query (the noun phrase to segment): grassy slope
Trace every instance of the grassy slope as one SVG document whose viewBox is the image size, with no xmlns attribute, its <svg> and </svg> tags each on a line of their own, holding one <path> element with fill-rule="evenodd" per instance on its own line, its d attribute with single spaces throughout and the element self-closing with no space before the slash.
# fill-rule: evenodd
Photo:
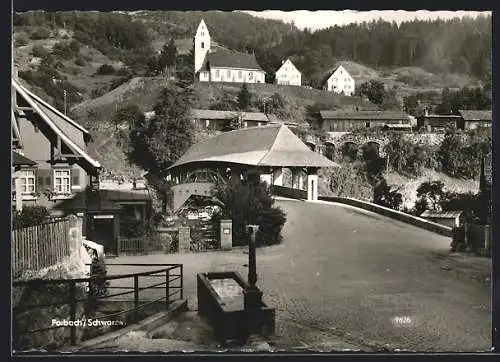
<svg viewBox="0 0 500 362">
<path fill-rule="evenodd" d="M 452 178 L 444 174 L 431 170 L 427 170 L 422 177 L 414 178 L 408 178 L 393 172 L 388 173 L 386 177 L 388 184 L 393 188 L 397 189 L 402 193 L 404 201 L 404 206 L 411 208 L 413 207 L 416 200 L 416 192 L 419 185 L 424 182 L 429 181 L 441 181 L 444 183 L 446 191 L 461 193 L 473 192 L 474 193 L 478 192 L 479 188 L 479 181 L 475 180 L 468 180 Z"/>
<path fill-rule="evenodd" d="M 90 93 L 93 89 L 108 86 L 118 77 L 110 76 L 95 75 L 98 68 L 104 64 L 109 64 L 118 68 L 123 65 L 119 62 L 113 61 L 96 49 L 80 44 L 80 54 L 91 59 L 82 66 L 76 66 L 75 59 L 67 60 L 61 60 L 63 67 L 59 71 L 60 75 L 67 78 L 68 81 L 81 89 L 84 99 L 90 99 Z M 14 29 L 14 38 L 20 35 L 24 35 L 28 40 L 27 46 L 14 46 L 13 53 L 14 63 L 19 71 L 32 69 L 36 70 L 38 58 L 34 58 L 31 52 L 35 45 L 42 46 L 50 51 L 57 42 L 64 41 L 72 41 L 72 33 L 63 29 L 52 31 L 50 38 L 38 40 L 30 39 L 29 35 L 35 28 L 28 26 Z M 50 102 L 53 101 L 48 97 L 44 97 Z M 37 89 L 30 86 L 35 92 Z M 44 96 L 44 94 L 39 95 Z"/>
</svg>

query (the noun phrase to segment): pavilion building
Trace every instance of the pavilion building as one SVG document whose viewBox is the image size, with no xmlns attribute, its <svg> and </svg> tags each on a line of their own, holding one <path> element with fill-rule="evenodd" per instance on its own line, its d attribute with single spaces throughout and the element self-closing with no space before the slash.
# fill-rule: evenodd
<svg viewBox="0 0 500 362">
<path fill-rule="evenodd" d="M 284 124 L 272 124 L 274 125 L 235 130 L 212 137 L 190 147 L 182 157 L 169 168 L 170 173 L 169 177 L 174 181 L 173 192 L 173 210 L 179 209 L 191 195 L 209 196 L 212 185 L 218 180 L 240 180 L 250 170 L 257 170 L 261 175 L 261 179 L 271 186 L 284 187 L 284 170 L 288 168 L 291 172 L 291 190 L 302 190 L 308 201 L 318 200 L 318 170 L 321 168 L 340 167 L 338 164 L 313 151 L 305 144 Z"/>
</svg>

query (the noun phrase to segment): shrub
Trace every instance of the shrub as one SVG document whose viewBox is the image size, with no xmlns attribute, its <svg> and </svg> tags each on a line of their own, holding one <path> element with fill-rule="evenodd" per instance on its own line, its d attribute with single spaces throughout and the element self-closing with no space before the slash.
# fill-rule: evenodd
<svg viewBox="0 0 500 362">
<path fill-rule="evenodd" d="M 373 198 L 373 189 L 362 169 L 360 169 L 357 165 L 350 163 L 345 163 L 337 170 L 330 172 L 327 176 L 329 180 L 329 187 L 333 194 L 340 197 L 349 197 L 367 201 L 371 201 Z"/>
<path fill-rule="evenodd" d="M 232 219 L 233 223 L 233 245 L 244 245 L 248 243 L 249 239 L 246 228 L 247 224 L 256 224 L 261 226 L 256 241 L 257 245 L 269 245 L 281 242 L 281 231 L 286 219 L 284 212 L 279 208 L 274 206 L 274 201 L 269 191 L 265 182 L 260 181 L 260 177 L 258 173 L 250 170 L 243 180 L 239 182 L 219 183 L 214 187 L 213 196 L 223 205 L 220 210 L 212 215 L 212 224 L 216 235 L 220 236 L 220 225 L 219 223 L 221 219 Z"/>
<path fill-rule="evenodd" d="M 32 226 L 40 224 L 47 221 L 51 215 L 45 206 L 26 206 L 19 212 L 15 212 L 13 216 L 13 227 L 14 229 Z"/>
<path fill-rule="evenodd" d="M 40 45 L 36 45 L 32 48 L 32 52 L 31 52 L 34 57 L 37 57 L 42 58 L 48 55 L 49 53 L 49 51 L 42 46 Z"/>
<path fill-rule="evenodd" d="M 71 46 L 71 43 L 65 42 L 59 42 L 54 45 L 52 52 L 54 55 L 67 60 L 72 58 L 78 54 L 79 50 L 79 48 L 75 53 L 74 47 Z"/>
<path fill-rule="evenodd" d="M 441 202 L 445 196 L 444 187 L 444 183 L 440 181 L 428 181 L 422 183 L 417 189 L 417 200 L 414 207 L 413 212 L 416 215 L 420 215 L 424 210 L 440 211 L 442 210 L 441 206 Z"/>
<path fill-rule="evenodd" d="M 80 51 L 80 43 L 76 40 L 72 40 L 69 44 L 69 48 L 70 48 L 73 54 L 78 54 Z"/>
<path fill-rule="evenodd" d="M 97 98 L 107 93 L 107 88 L 103 87 L 99 87 L 91 90 L 90 96 L 92 99 Z"/>
<path fill-rule="evenodd" d="M 374 189 L 374 195 L 373 202 L 376 204 L 396 210 L 400 210 L 401 205 L 403 201 L 402 195 L 395 190 L 391 190 L 387 183 L 385 179 L 381 179 L 377 184 Z"/>
<path fill-rule="evenodd" d="M 96 73 L 98 75 L 111 75 L 115 73 L 115 69 L 112 65 L 106 64 L 102 64 L 98 69 Z"/>
<path fill-rule="evenodd" d="M 78 56 L 75 60 L 75 64 L 79 66 L 84 66 L 86 63 L 86 61 L 84 57 L 80 56 Z"/>
<path fill-rule="evenodd" d="M 15 40 L 15 46 L 21 47 L 22 46 L 26 46 L 28 43 L 28 39 L 25 35 L 21 34 L 22 35 L 18 35 Z"/>
<path fill-rule="evenodd" d="M 51 35 L 51 33 L 49 29 L 42 27 L 38 27 L 30 34 L 30 38 L 34 40 L 38 40 L 45 39 L 49 38 Z"/>
</svg>

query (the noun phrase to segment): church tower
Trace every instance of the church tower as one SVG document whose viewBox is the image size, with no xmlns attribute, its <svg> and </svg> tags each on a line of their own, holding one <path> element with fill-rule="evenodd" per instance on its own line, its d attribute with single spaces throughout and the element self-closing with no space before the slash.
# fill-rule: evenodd
<svg viewBox="0 0 500 362">
<path fill-rule="evenodd" d="M 203 19 L 202 19 L 197 29 L 196 34 L 194 38 L 194 63 L 195 67 L 194 72 L 198 72 L 201 68 L 205 59 L 207 53 L 210 51 L 211 41 L 210 35 L 207 27 Z"/>
</svg>

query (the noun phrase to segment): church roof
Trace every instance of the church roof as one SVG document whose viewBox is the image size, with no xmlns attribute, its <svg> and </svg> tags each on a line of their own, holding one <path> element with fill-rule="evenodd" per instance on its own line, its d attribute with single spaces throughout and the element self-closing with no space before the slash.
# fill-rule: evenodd
<svg viewBox="0 0 500 362">
<path fill-rule="evenodd" d="M 211 67 L 236 68 L 241 69 L 262 70 L 256 59 L 255 54 L 248 54 L 221 48 L 218 48 L 214 51 L 210 51 L 207 55 L 204 62 L 203 69 L 206 69 L 206 65 L 208 61 Z"/>
<path fill-rule="evenodd" d="M 268 126 L 246 128 L 224 133 L 207 139 L 190 147 L 182 157 L 168 169 L 173 169 L 186 164 L 204 162 L 218 163 L 229 163 L 256 166 L 301 167 L 340 167 L 336 164 L 318 153 L 314 152 L 305 144 L 285 125 L 272 125 Z"/>
</svg>

